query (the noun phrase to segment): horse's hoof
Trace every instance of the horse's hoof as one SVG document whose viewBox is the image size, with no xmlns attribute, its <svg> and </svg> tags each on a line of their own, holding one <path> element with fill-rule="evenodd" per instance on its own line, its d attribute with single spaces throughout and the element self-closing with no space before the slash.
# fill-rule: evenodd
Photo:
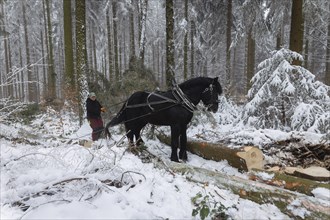
<svg viewBox="0 0 330 220">
<path fill-rule="evenodd" d="M 182 161 L 187 161 L 188 160 L 187 153 L 182 153 L 184 154 L 179 154 L 179 159 L 184 160 Z"/>
<path fill-rule="evenodd" d="M 180 163 L 179 159 L 177 158 L 171 158 L 171 161 Z"/>
</svg>

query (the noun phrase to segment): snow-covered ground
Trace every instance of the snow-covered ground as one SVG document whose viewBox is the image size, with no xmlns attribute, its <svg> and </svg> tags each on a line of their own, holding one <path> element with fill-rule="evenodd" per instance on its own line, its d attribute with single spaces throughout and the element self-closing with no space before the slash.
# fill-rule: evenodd
<svg viewBox="0 0 330 220">
<path fill-rule="evenodd" d="M 215 211 L 225 219 L 291 219 L 297 217 L 308 217 L 309 213 L 298 201 L 293 201 L 286 209 L 292 209 L 295 216 L 290 217 L 280 211 L 274 204 L 266 203 L 261 205 L 251 201 L 241 198 L 229 189 L 211 182 L 200 183 L 190 181 L 185 175 L 175 174 L 165 169 L 157 168 L 152 162 L 144 162 L 137 156 L 127 150 L 127 142 L 123 131 L 120 126 L 110 129 L 113 135 L 111 139 L 101 139 L 93 143 L 91 147 L 84 147 L 79 144 L 79 140 L 90 140 L 91 129 L 87 123 L 80 127 L 73 114 L 63 113 L 59 114 L 54 111 L 48 110 L 47 114 L 40 115 L 29 125 L 0 123 L 1 169 L 1 219 L 200 219 L 209 209 Z M 289 133 L 273 130 L 258 130 L 237 125 L 219 125 L 220 115 L 215 113 L 213 123 L 204 115 L 195 118 L 188 130 L 188 138 L 204 137 L 209 141 L 218 141 L 225 138 L 231 142 L 231 146 L 236 147 L 235 143 L 252 143 L 258 145 L 277 140 L 285 139 L 294 135 L 301 135 L 306 142 L 318 143 L 324 136 L 313 133 Z M 248 175 L 228 165 L 226 161 L 216 162 L 203 159 L 195 155 L 188 153 L 189 160 L 187 164 L 192 166 L 199 167 L 222 173 L 228 176 L 236 176 L 243 179 L 248 179 Z M 159 157 L 167 164 L 173 163 L 169 160 L 170 148 L 154 138 L 147 138 L 148 127 L 143 134 L 146 145 L 151 153 Z M 323 188 L 317 188 L 313 193 L 318 200 L 330 207 L 330 191 Z M 167 128 L 156 128 L 162 129 L 166 132 Z"/>
</svg>

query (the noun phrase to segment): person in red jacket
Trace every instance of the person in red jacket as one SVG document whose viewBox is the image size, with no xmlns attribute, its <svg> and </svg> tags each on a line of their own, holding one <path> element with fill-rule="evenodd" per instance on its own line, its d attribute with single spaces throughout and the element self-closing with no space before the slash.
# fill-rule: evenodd
<svg viewBox="0 0 330 220">
<path fill-rule="evenodd" d="M 96 96 L 94 92 L 91 92 L 88 97 L 86 101 L 87 116 L 87 120 L 88 120 L 90 125 L 93 130 L 92 136 L 92 140 L 95 141 L 99 139 L 101 134 L 104 129 L 103 123 L 101 115 L 101 112 L 105 112 L 105 109 L 99 102 L 96 98 Z"/>
</svg>

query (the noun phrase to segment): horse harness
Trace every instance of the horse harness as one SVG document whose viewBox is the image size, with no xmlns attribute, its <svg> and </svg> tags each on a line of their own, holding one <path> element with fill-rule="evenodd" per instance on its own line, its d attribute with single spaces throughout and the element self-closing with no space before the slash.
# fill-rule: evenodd
<svg viewBox="0 0 330 220">
<path fill-rule="evenodd" d="M 150 111 L 155 112 L 155 108 L 154 108 L 150 105 L 154 105 L 168 103 L 172 103 L 175 105 L 181 105 L 190 112 L 192 113 L 197 109 L 196 105 L 192 103 L 186 95 L 176 83 L 172 92 L 172 93 L 175 99 L 172 99 L 155 92 L 150 92 L 147 98 L 147 103 L 131 105 L 128 105 L 128 101 L 127 103 L 126 101 L 125 108 L 132 108 L 143 107 L 147 106 L 152 110 Z M 204 93 L 210 91 L 212 97 L 213 88 L 214 86 L 212 83 L 201 93 Z M 152 96 L 156 96 L 163 99 L 164 100 L 159 101 L 149 102 L 149 98 Z"/>
</svg>

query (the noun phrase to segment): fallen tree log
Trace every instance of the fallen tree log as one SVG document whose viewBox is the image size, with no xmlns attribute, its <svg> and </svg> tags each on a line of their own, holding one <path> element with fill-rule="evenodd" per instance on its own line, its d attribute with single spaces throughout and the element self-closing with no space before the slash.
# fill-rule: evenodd
<svg viewBox="0 0 330 220">
<path fill-rule="evenodd" d="M 221 188 L 225 188 L 230 190 L 242 198 L 250 200 L 260 204 L 272 203 L 276 206 L 284 213 L 292 217 L 294 216 L 294 210 L 288 208 L 288 206 L 294 203 L 294 201 L 300 201 L 300 206 L 304 208 L 310 212 L 306 219 L 330 219 L 330 207 L 325 203 L 314 197 L 281 188 L 263 183 L 240 178 L 235 176 L 231 176 L 218 172 L 212 171 L 202 168 L 195 167 L 182 163 L 178 163 L 172 162 L 166 163 L 157 159 L 152 162 L 159 168 L 169 170 L 174 174 L 184 175 L 188 181 L 198 182 L 203 184 L 210 183 L 214 184 Z"/>
<path fill-rule="evenodd" d="M 275 186 L 283 188 L 288 190 L 302 193 L 308 195 L 312 196 L 313 195 L 312 191 L 315 189 L 320 187 L 328 189 L 330 192 L 330 186 L 328 183 L 315 181 L 301 177 L 294 176 L 291 174 L 286 174 L 286 172 L 280 171 L 274 171 L 266 170 L 268 171 L 260 170 L 253 170 L 253 172 L 250 172 L 249 175 L 250 180 L 261 182 L 266 184 Z M 267 173 L 271 176 L 273 177 L 269 178 L 264 178 L 262 174 L 263 173 Z"/>
<path fill-rule="evenodd" d="M 329 171 L 325 168 L 321 167 L 311 166 L 312 167 L 305 168 L 291 167 L 287 169 L 286 167 L 284 171 L 284 172 L 291 175 L 307 179 L 309 179 L 317 181 L 330 181 L 330 171 Z"/>
<path fill-rule="evenodd" d="M 262 152 L 259 148 L 251 146 L 245 146 L 237 148 L 230 148 L 223 144 L 219 143 L 215 143 L 192 141 L 191 140 L 187 142 L 187 150 L 192 153 L 207 159 L 216 161 L 227 160 L 228 164 L 242 171 L 249 171 L 253 169 L 263 169 L 264 161 L 264 157 Z M 163 134 L 160 134 L 156 136 L 160 141 L 170 146 L 171 141 L 169 137 Z"/>
</svg>

